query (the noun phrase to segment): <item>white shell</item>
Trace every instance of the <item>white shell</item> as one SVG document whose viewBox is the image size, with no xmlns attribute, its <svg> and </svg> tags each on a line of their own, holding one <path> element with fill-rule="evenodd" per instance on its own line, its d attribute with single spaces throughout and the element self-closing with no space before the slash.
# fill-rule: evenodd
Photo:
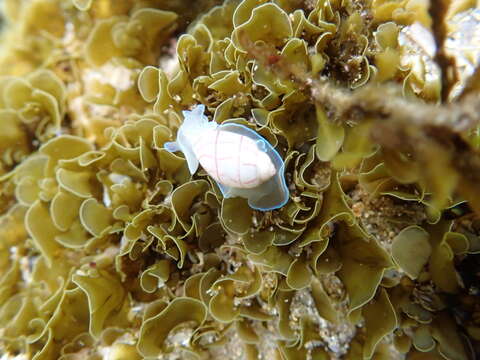
<svg viewBox="0 0 480 360">
<path fill-rule="evenodd" d="M 198 160 L 204 169 L 213 179 L 222 184 L 231 187 L 250 189 L 256 187 L 269 179 L 275 175 L 276 170 L 272 162 L 266 153 L 260 150 L 256 142 L 246 136 L 219 129 L 205 131 L 193 146 L 193 150 Z"/>
<path fill-rule="evenodd" d="M 217 183 L 224 197 L 242 197 L 248 199 L 248 203 L 252 208 L 264 211 L 276 209 L 285 205 L 289 198 L 289 192 L 285 181 L 283 160 L 277 152 L 266 140 L 253 130 L 243 125 L 232 123 L 224 123 L 220 125 L 214 122 L 209 122 L 204 113 L 204 105 L 198 105 L 190 111 L 184 111 L 184 121 L 178 131 L 176 141 L 165 143 L 164 148 L 169 152 L 182 151 L 187 161 L 189 171 L 193 176 L 200 163 L 204 169 Z"/>
</svg>

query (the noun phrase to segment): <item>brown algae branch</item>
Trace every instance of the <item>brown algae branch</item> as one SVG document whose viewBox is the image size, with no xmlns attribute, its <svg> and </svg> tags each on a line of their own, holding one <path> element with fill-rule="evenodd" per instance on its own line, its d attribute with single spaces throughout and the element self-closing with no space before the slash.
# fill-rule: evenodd
<svg viewBox="0 0 480 360">
<path fill-rule="evenodd" d="M 428 126 L 446 127 L 455 132 L 464 132 L 475 128 L 480 125 L 480 98 L 474 94 L 466 96 L 463 101 L 441 105 L 425 103 L 418 100 L 410 99 L 399 96 L 399 90 L 395 86 L 383 85 L 368 85 L 360 89 L 353 91 L 341 89 L 327 82 L 317 81 L 312 81 L 311 88 L 311 93 L 314 100 L 322 104 L 331 112 L 335 119 L 343 121 L 349 120 L 360 121 L 364 118 L 377 118 L 383 121 L 396 121 L 421 127 Z"/>
</svg>

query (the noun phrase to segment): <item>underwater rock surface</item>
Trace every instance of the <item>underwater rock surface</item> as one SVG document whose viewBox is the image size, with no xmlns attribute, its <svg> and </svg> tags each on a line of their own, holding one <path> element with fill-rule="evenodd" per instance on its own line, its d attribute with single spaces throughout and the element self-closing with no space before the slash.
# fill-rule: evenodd
<svg viewBox="0 0 480 360">
<path fill-rule="evenodd" d="M 480 353 L 480 149 L 479 0 L 442 1 L 396 0 L 124 0 L 3 0 L 0 51 L 0 359 L 187 359 L 308 360 L 341 359 L 470 360 Z M 256 187 L 229 192 L 207 167 L 192 171 L 188 151 L 170 152 L 188 113 L 199 109 L 219 129 L 239 129 L 262 142 L 276 173 Z M 258 194 L 261 190 L 271 195 L 266 203 Z"/>
</svg>

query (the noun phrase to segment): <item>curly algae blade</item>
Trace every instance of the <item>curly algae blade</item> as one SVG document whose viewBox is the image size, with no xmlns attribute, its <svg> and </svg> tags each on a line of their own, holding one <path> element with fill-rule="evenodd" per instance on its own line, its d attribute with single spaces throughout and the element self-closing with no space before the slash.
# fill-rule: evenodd
<svg viewBox="0 0 480 360">
<path fill-rule="evenodd" d="M 190 172 L 194 175 L 200 163 L 204 169 L 217 183 L 222 193 L 225 198 L 238 197 L 246 198 L 250 207 L 263 211 L 267 211 L 283 207 L 288 202 L 289 194 L 284 175 L 284 162 L 276 150 L 262 137 L 254 131 L 243 125 L 231 123 L 226 123 L 219 125 L 214 122 L 209 122 L 204 113 L 205 105 L 198 105 L 190 111 L 184 111 L 184 121 L 177 133 L 177 141 L 165 143 L 165 149 L 170 152 L 182 151 L 186 158 Z"/>
</svg>

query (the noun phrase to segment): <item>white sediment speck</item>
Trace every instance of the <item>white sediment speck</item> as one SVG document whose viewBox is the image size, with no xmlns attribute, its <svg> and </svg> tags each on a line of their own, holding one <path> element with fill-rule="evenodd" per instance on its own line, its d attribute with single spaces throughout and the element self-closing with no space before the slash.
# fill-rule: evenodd
<svg viewBox="0 0 480 360">
<path fill-rule="evenodd" d="M 125 181 L 130 181 L 130 177 L 128 176 L 116 173 L 112 173 L 110 174 L 109 175 L 109 179 L 116 184 L 120 184 L 124 182 Z"/>
<path fill-rule="evenodd" d="M 114 88 L 119 91 L 126 91 L 135 86 L 135 71 L 132 70 L 120 65 L 116 65 L 109 62 L 102 66 L 98 68 L 85 70 L 83 77 L 84 83 L 98 82 L 102 84 L 110 85 Z"/>
</svg>

